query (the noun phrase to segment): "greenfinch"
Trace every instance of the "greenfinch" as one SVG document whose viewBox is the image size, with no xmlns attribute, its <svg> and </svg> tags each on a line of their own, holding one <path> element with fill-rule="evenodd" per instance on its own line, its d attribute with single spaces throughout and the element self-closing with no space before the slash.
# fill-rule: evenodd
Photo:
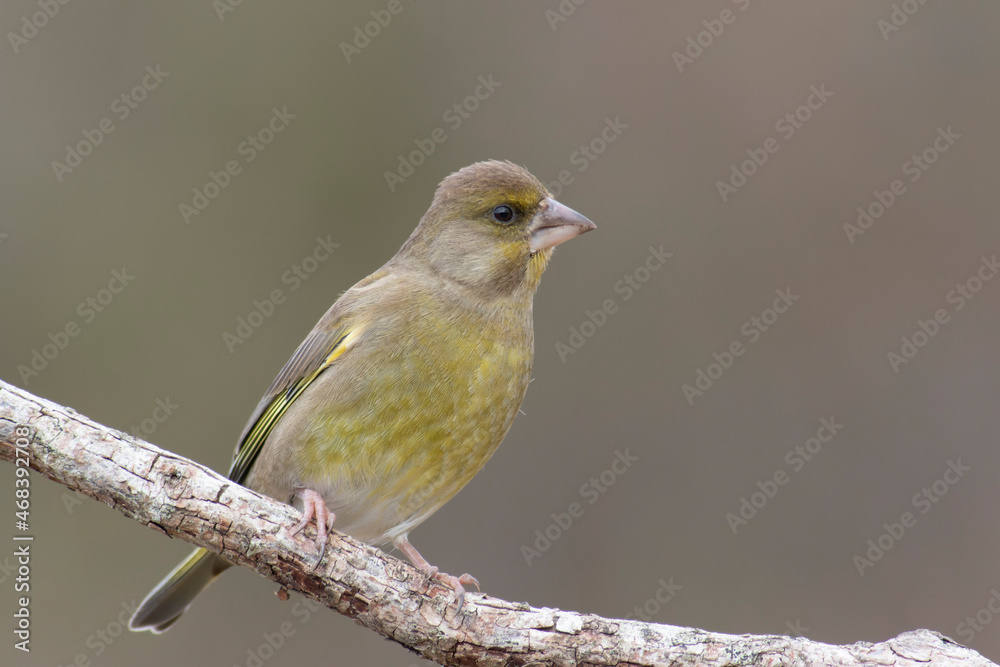
<svg viewBox="0 0 1000 667">
<path fill-rule="evenodd" d="M 387 264 L 346 291 L 317 323 L 275 379 L 244 427 L 228 475 L 231 480 L 302 510 L 295 533 L 315 519 L 320 560 L 334 520 L 339 530 L 372 545 L 394 545 L 419 569 L 456 590 L 460 610 L 466 585 L 479 584 L 469 574 L 458 577 L 439 572 L 409 543 L 408 534 L 462 489 L 490 458 L 510 428 L 529 384 L 533 358 L 532 298 L 555 246 L 596 227 L 590 220 L 552 198 L 542 183 L 525 169 L 509 162 L 487 161 L 471 165 L 444 179 L 415 231 Z M 130 629 L 163 632 L 183 614 L 199 593 L 230 565 L 212 552 L 198 548 L 145 598 L 131 620 Z"/>
</svg>

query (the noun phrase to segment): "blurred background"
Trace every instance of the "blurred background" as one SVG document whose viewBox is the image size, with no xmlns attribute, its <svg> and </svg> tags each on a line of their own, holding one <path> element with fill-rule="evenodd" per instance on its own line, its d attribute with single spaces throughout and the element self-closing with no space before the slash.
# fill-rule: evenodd
<svg viewBox="0 0 1000 667">
<path fill-rule="evenodd" d="M 1 61 L 0 378 L 225 472 L 237 436 L 265 388 L 313 324 L 342 291 L 389 259 L 412 231 L 442 177 L 474 161 L 502 157 L 527 166 L 565 203 L 596 221 L 598 230 L 559 248 L 536 296 L 536 378 L 506 442 L 472 484 L 410 537 L 426 557 L 449 573 L 473 572 L 490 595 L 545 606 L 735 633 L 800 634 L 829 643 L 884 640 L 906 630 L 929 627 L 1000 660 L 1000 569 L 999 484 L 1000 303 L 997 157 L 1000 146 L 1000 7 L 990 3 L 729 1 L 678 3 L 471 2 L 277 3 L 69 3 L 11 0 L 0 7 L 5 44 Z M 226 573 L 167 635 L 122 633 L 121 620 L 190 548 L 40 479 L 34 484 L 33 639 L 30 656 L 2 643 L 2 664 L 71 665 L 426 664 L 337 614 L 275 599 L 275 585 L 245 570 Z M 266 644 L 282 627 L 292 629 L 275 650 Z"/>
</svg>

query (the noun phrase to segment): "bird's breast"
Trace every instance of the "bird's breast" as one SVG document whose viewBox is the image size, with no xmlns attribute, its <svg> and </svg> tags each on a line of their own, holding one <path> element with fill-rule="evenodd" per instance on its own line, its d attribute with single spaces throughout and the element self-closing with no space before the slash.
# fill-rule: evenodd
<svg viewBox="0 0 1000 667">
<path fill-rule="evenodd" d="M 362 539 L 380 541 L 367 533 L 387 530 L 432 513 L 454 495 L 484 466 L 509 429 L 524 397 L 533 365 L 530 317 L 516 318 L 463 317 L 426 311 L 397 327 L 375 328 L 359 340 L 351 352 L 320 376 L 310 405 L 299 406 L 308 411 L 297 454 L 304 484 L 324 493 L 342 529 Z M 360 528 L 351 530 L 352 519 Z"/>
</svg>

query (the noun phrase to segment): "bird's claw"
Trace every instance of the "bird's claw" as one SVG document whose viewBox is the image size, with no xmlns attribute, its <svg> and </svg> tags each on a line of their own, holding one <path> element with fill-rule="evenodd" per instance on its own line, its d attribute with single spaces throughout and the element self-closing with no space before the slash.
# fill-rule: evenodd
<svg viewBox="0 0 1000 667">
<path fill-rule="evenodd" d="M 452 589 L 456 594 L 458 602 L 456 610 L 456 614 L 460 613 L 464 604 L 466 585 L 474 585 L 477 590 L 481 590 L 478 579 L 467 573 L 457 577 L 440 571 L 438 567 L 432 565 L 418 553 L 405 537 L 397 539 L 395 544 L 413 564 L 431 580 L 439 582 Z"/>
<path fill-rule="evenodd" d="M 299 533 L 315 518 L 317 528 L 317 535 L 315 541 L 319 548 L 318 557 L 311 567 L 318 568 L 324 554 L 329 532 L 333 527 L 336 518 L 335 514 L 327 508 L 322 495 L 310 489 L 301 489 L 296 493 L 303 501 L 302 519 L 290 529 L 292 535 Z"/>
<path fill-rule="evenodd" d="M 453 590 L 456 594 L 458 602 L 456 610 L 456 614 L 460 613 L 464 605 L 465 596 L 466 590 L 465 586 L 475 586 L 478 592 L 481 590 L 478 580 L 473 576 L 467 573 L 457 577 L 440 571 L 436 566 L 430 566 L 426 573 L 429 579 L 436 581 Z"/>
</svg>

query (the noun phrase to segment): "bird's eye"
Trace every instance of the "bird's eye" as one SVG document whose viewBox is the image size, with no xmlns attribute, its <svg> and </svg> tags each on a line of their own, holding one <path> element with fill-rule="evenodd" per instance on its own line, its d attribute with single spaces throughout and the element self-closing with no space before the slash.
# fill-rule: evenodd
<svg viewBox="0 0 1000 667">
<path fill-rule="evenodd" d="M 503 205 L 495 207 L 492 211 L 492 215 L 495 220 L 502 223 L 510 223 L 514 218 L 514 211 L 509 206 Z"/>
</svg>

